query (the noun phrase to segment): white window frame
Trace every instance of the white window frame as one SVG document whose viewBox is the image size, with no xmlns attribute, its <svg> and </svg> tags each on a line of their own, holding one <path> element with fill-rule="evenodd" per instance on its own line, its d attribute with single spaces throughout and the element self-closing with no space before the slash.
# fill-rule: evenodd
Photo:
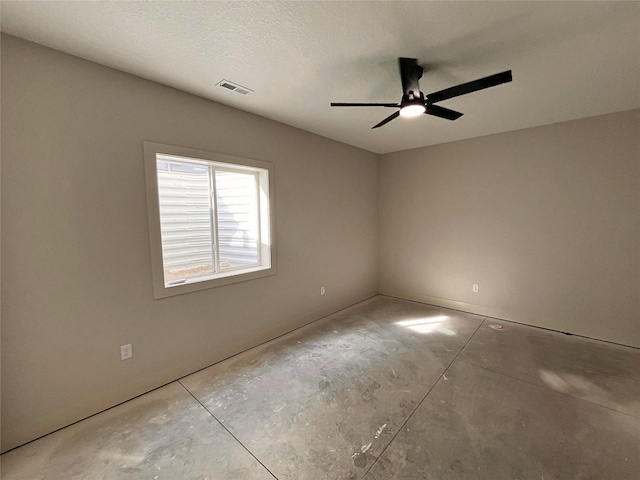
<svg viewBox="0 0 640 480">
<path fill-rule="evenodd" d="M 158 299 L 207 289 L 273 275 L 276 273 L 275 258 L 275 226 L 274 165 L 268 162 L 205 151 L 145 141 L 143 141 L 147 200 L 150 247 L 154 298 Z M 176 157 L 177 161 L 184 160 L 226 171 L 246 172 L 254 172 L 258 178 L 259 197 L 260 236 L 259 261 L 258 265 L 226 269 L 204 278 L 192 278 L 181 284 L 165 286 L 163 261 L 161 227 L 158 188 L 157 163 L 158 155 Z M 267 176 L 257 174 L 255 167 L 264 170 Z M 219 263 L 216 258 L 213 263 Z M 216 257 L 219 255 L 216 248 Z"/>
</svg>

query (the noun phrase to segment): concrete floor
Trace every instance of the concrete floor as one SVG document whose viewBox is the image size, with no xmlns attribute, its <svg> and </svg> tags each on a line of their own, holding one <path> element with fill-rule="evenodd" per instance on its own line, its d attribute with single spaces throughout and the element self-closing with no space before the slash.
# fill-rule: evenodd
<svg viewBox="0 0 640 480">
<path fill-rule="evenodd" d="M 464 313 L 380 296 L 369 300 L 3 455 L 1 459 L 2 479 L 170 479 L 307 479 L 543 479 L 636 479 L 640 478 L 640 350 L 627 348 Z"/>
</svg>

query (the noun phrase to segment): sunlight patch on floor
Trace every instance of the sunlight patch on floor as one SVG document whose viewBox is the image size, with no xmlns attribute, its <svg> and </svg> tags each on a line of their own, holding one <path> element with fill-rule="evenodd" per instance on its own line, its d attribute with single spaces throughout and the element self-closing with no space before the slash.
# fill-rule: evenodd
<svg viewBox="0 0 640 480">
<path fill-rule="evenodd" d="M 448 319 L 448 316 L 441 315 L 443 316 L 437 316 L 406 320 L 396 322 L 396 324 L 403 326 L 422 334 L 427 334 L 435 332 L 442 333 L 451 336 L 455 335 L 455 332 L 443 326 L 442 323 Z"/>
</svg>

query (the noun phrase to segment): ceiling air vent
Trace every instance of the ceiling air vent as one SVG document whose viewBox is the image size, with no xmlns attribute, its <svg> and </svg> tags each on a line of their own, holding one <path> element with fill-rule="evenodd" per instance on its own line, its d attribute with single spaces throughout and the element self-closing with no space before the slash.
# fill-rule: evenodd
<svg viewBox="0 0 640 480">
<path fill-rule="evenodd" d="M 247 88 L 229 81 L 223 79 L 216 85 L 222 87 L 243 95 L 246 95 L 253 92 L 253 90 Z"/>
</svg>

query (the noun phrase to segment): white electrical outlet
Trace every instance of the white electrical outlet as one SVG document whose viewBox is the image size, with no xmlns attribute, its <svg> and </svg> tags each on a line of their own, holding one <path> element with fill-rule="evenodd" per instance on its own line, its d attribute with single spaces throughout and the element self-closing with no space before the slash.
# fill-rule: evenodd
<svg viewBox="0 0 640 480">
<path fill-rule="evenodd" d="M 124 360 L 132 357 L 132 345 L 130 344 L 125 344 L 127 345 L 123 345 L 120 347 L 121 355 L 121 360 Z"/>
<path fill-rule="evenodd" d="M 321 287 L 320 292 L 321 295 L 325 295 L 325 287 L 323 287 L 325 286 Z"/>
<path fill-rule="evenodd" d="M 478 293 L 479 291 L 479 285 L 477 284 L 473 284 L 472 289 L 474 293 Z"/>
</svg>

